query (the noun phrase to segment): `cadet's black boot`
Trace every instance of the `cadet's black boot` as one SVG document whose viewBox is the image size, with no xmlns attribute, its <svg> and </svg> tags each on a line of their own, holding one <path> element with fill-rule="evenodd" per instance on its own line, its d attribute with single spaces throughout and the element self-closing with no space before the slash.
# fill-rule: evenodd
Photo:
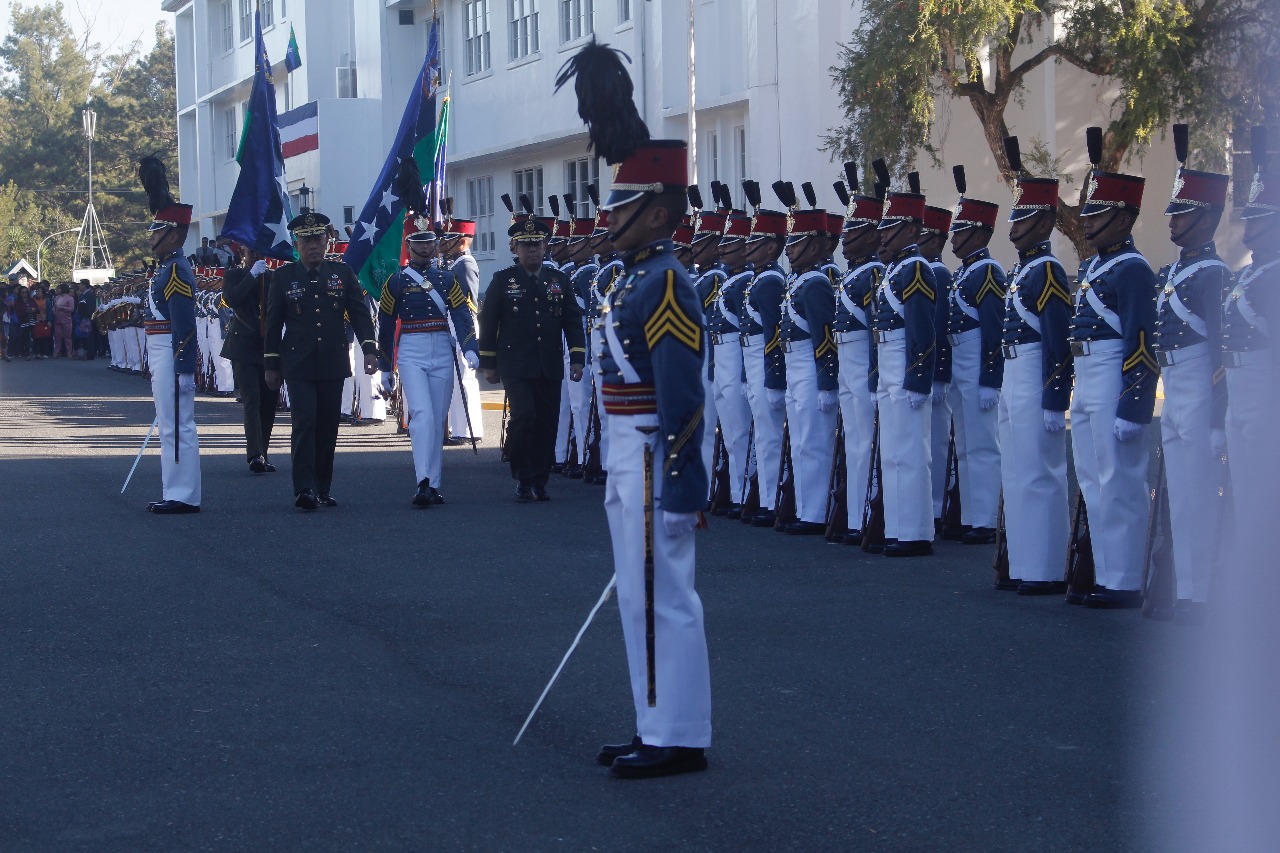
<svg viewBox="0 0 1280 853">
<path fill-rule="evenodd" d="M 622 778 L 651 778 L 705 770 L 708 767 L 703 748 L 671 747 L 660 747 L 643 745 L 633 753 L 616 758 L 611 766 L 612 775 Z"/>
<path fill-rule="evenodd" d="M 432 504 L 431 495 L 432 490 L 428 478 L 424 478 L 418 485 L 417 491 L 415 495 L 412 499 L 412 505 L 416 507 L 428 507 Z"/>
<path fill-rule="evenodd" d="M 631 742 L 623 744 L 608 744 L 601 746 L 596 761 L 603 766 L 611 766 L 616 758 L 626 755 L 630 755 L 644 746 L 640 736 L 636 735 Z"/>
</svg>

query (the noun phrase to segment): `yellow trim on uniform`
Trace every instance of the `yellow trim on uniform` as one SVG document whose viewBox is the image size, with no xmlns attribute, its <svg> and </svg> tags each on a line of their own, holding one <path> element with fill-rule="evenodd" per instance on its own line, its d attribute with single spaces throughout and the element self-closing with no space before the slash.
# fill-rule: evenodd
<svg viewBox="0 0 1280 853">
<path fill-rule="evenodd" d="M 700 350 L 701 340 L 701 325 L 689 317 L 680 306 L 676 297 L 674 271 L 668 270 L 666 276 L 666 290 L 658 307 L 645 325 L 645 334 L 648 347 L 652 352 L 664 336 L 670 335 L 696 352 Z"/>
<path fill-rule="evenodd" d="M 904 302 L 909 298 L 916 293 L 920 293 L 926 296 L 929 301 L 936 301 L 936 296 L 934 290 L 927 284 L 922 275 L 923 263 L 918 261 L 914 264 L 915 270 L 915 274 L 913 279 L 904 290 L 901 298 Z"/>
<path fill-rule="evenodd" d="M 479 355 L 482 357 L 496 357 L 496 351 L 479 351 Z"/>
<path fill-rule="evenodd" d="M 380 296 L 379 305 L 379 310 L 384 314 L 391 317 L 395 311 L 396 300 L 391 291 L 389 284 L 393 276 L 389 276 L 383 284 Z"/>
<path fill-rule="evenodd" d="M 1141 365 L 1145 365 L 1153 371 L 1158 372 L 1158 364 L 1148 348 L 1145 331 L 1140 330 L 1138 334 L 1138 349 L 1123 362 L 1122 371 L 1127 372 Z"/>
<path fill-rule="evenodd" d="M 831 331 L 830 327 L 824 327 L 823 332 L 823 338 L 820 344 L 815 350 L 815 358 L 822 358 L 836 351 L 836 345 L 832 337 Z"/>
<path fill-rule="evenodd" d="M 572 347 L 568 350 L 570 354 L 577 353 L 585 353 L 586 349 L 582 347 Z M 491 355 L 494 353 L 490 353 Z"/>
<path fill-rule="evenodd" d="M 772 352 L 781 345 L 780 328 L 775 330 L 775 334 L 771 340 L 765 345 L 765 353 L 768 354 Z"/>
<path fill-rule="evenodd" d="M 664 475 L 669 472 L 673 464 L 678 458 L 680 452 L 691 439 L 696 428 L 703 420 L 704 407 L 700 406 L 676 440 L 671 446 L 664 467 Z"/>
<path fill-rule="evenodd" d="M 179 276 L 176 264 L 171 267 L 171 274 L 169 279 L 166 283 L 164 290 L 165 300 L 171 299 L 175 295 L 180 295 L 190 299 L 194 299 L 193 293 L 191 285 L 182 280 Z"/>
<path fill-rule="evenodd" d="M 1066 304 L 1071 305 L 1071 298 L 1067 290 L 1054 274 L 1052 264 L 1046 264 L 1046 275 L 1045 286 L 1037 303 L 1037 312 L 1043 312 L 1050 298 L 1057 296 Z"/>
<path fill-rule="evenodd" d="M 449 292 L 449 304 L 450 308 L 455 310 L 468 302 L 468 297 L 455 277 L 454 283 Z"/>
<path fill-rule="evenodd" d="M 999 282 L 994 275 L 994 267 L 988 264 L 986 278 L 982 286 L 977 293 L 974 303 L 980 305 L 984 299 L 989 294 L 994 294 L 1002 303 L 1005 299 L 1005 293 Z"/>
<path fill-rule="evenodd" d="M 708 294 L 706 298 L 703 302 L 703 308 L 705 309 L 711 306 L 719 292 L 719 287 L 717 284 Z"/>
</svg>

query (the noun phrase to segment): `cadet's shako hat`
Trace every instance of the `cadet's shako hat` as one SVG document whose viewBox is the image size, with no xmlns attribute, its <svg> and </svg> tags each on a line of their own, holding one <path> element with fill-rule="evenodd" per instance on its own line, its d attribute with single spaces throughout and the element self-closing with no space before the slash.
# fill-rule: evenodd
<svg viewBox="0 0 1280 853">
<path fill-rule="evenodd" d="M 404 241 L 411 243 L 423 243 L 436 241 L 438 238 L 430 218 L 422 215 L 411 216 L 407 210 L 404 226 Z"/>
<path fill-rule="evenodd" d="M 732 210 L 727 217 L 721 243 L 727 242 L 731 243 L 740 240 L 744 240 L 750 236 L 752 224 L 752 220 L 743 210 Z"/>
<path fill-rule="evenodd" d="M 683 191 L 687 188 L 687 144 L 682 140 L 650 140 L 638 145 L 627 159 L 614 165 L 613 182 L 609 195 L 602 207 L 606 212 L 638 200 L 647 193 L 659 194 L 664 192 Z"/>
<path fill-rule="evenodd" d="M 449 223 L 444 235 L 449 238 L 464 237 L 475 237 L 477 233 L 477 225 L 475 220 L 463 219 L 453 219 Z"/>
<path fill-rule="evenodd" d="M 934 206 L 925 206 L 923 210 L 923 220 L 921 229 L 922 233 L 941 234 L 947 233 L 951 230 L 952 212 L 946 209 Z"/>
<path fill-rule="evenodd" d="M 1016 183 L 1013 203 L 1008 221 L 1015 222 L 1033 215 L 1041 211 L 1057 210 L 1059 182 L 1057 178 L 1046 178 L 1030 177 L 1025 175 L 1017 135 L 1004 138 L 1004 146 L 1010 168 L 1016 174 Z"/>
<path fill-rule="evenodd" d="M 787 237 L 788 244 L 796 243 L 807 237 L 826 235 L 826 212 L 822 210 L 801 210 L 795 212 L 791 218 L 790 226 Z"/>
<path fill-rule="evenodd" d="M 673 242 L 678 246 L 687 248 L 692 244 L 695 233 L 694 227 L 691 218 L 686 215 L 675 231 L 672 238 Z"/>
<path fill-rule="evenodd" d="M 327 233 L 327 227 L 330 223 L 330 219 L 323 214 L 312 211 L 307 211 L 296 216 L 289 222 L 287 228 L 294 236 L 299 238 L 319 235 Z"/>
<path fill-rule="evenodd" d="M 729 213 L 718 211 L 703 211 L 698 220 L 695 232 L 695 241 L 699 241 L 713 236 L 719 238 L 724 234 L 729 218 Z"/>
<path fill-rule="evenodd" d="M 767 238 L 785 238 L 788 233 L 788 215 L 782 212 L 768 209 L 759 209 L 750 221 L 750 228 L 748 238 L 748 243 L 754 243 Z"/>
<path fill-rule="evenodd" d="M 176 202 L 171 195 L 164 163 L 155 156 L 147 156 L 139 161 L 138 176 L 148 196 L 149 209 L 153 215 L 153 222 L 147 227 L 150 232 L 172 227 L 189 227 L 192 216 L 192 206 Z"/>
<path fill-rule="evenodd" d="M 957 190 L 961 196 L 957 205 L 950 229 L 952 233 L 975 227 L 981 227 L 994 230 L 998 212 L 998 204 L 966 197 L 967 189 L 967 180 L 964 166 L 957 165 L 953 167 L 953 175 Z"/>
<path fill-rule="evenodd" d="M 572 224 L 572 228 L 569 241 L 571 245 L 577 244 L 590 237 L 594 233 L 596 224 L 595 218 L 575 218 Z"/>
<path fill-rule="evenodd" d="M 1189 127 L 1185 124 L 1175 124 L 1172 129 L 1174 140 L 1175 154 L 1179 166 L 1165 215 L 1177 215 L 1204 209 L 1221 211 L 1225 205 L 1229 182 L 1229 175 L 1187 169 L 1185 165 L 1189 151 Z"/>
<path fill-rule="evenodd" d="M 837 182 L 836 190 L 846 208 L 841 232 L 847 233 L 868 226 L 877 226 L 883 214 L 884 203 L 882 193 L 872 196 L 860 193 L 860 183 L 856 163 L 847 160 L 844 164 L 846 182 Z"/>
<path fill-rule="evenodd" d="M 1097 167 L 1102 158 L 1103 134 L 1101 127 L 1088 127 L 1086 137 L 1090 160 L 1094 167 L 1090 174 L 1085 201 L 1079 215 L 1085 217 L 1124 208 L 1140 211 L 1145 181 L 1143 177 L 1117 173 L 1105 172 Z"/>
<path fill-rule="evenodd" d="M 903 223 L 923 224 L 925 197 L 920 191 L 919 172 L 910 172 L 908 176 L 909 191 L 887 191 L 884 209 L 878 228 L 884 229 Z M 873 164 L 882 184 L 889 185 L 890 177 L 886 166 L 883 160 L 876 160 Z"/>
<path fill-rule="evenodd" d="M 1240 219 L 1252 219 L 1275 214 L 1280 212 L 1280 174 L 1268 171 L 1267 146 L 1267 135 L 1265 126 L 1258 126 L 1251 129 L 1251 155 L 1256 170 L 1251 186 L 1248 200 L 1241 214 Z"/>
<path fill-rule="evenodd" d="M 827 212 L 827 225 L 826 232 L 830 237 L 841 233 L 844 225 L 844 216 L 840 214 L 836 214 Z"/>
</svg>

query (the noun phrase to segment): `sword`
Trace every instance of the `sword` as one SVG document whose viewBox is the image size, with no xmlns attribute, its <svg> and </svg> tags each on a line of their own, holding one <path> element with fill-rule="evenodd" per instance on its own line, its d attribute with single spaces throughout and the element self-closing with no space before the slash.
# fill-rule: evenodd
<svg viewBox="0 0 1280 853">
<path fill-rule="evenodd" d="M 513 742 L 513 747 L 517 745 L 574 651 L 579 644 L 587 629 L 616 586 L 616 574 L 610 580 L 568 649 L 518 733 Z"/>
<path fill-rule="evenodd" d="M 148 444 L 152 435 L 155 431 L 158 425 L 158 414 L 153 421 L 132 466 L 120 491 L 120 495 L 123 495 L 126 490 Z"/>
<path fill-rule="evenodd" d="M 654 508 L 653 449 L 647 441 L 644 447 L 644 489 L 643 502 L 645 549 L 644 577 L 647 687 L 647 707 L 656 707 L 655 602 L 654 590 L 655 574 L 654 543 Z M 656 427 L 637 427 L 638 431 L 650 435 L 657 431 Z"/>
<path fill-rule="evenodd" d="M 468 435 L 474 454 L 478 455 L 477 442 L 470 417 L 469 408 L 469 404 L 463 380 L 458 354 L 458 347 L 455 345 L 452 349 L 453 362 L 457 381 L 462 402 L 468 430 Z"/>
</svg>

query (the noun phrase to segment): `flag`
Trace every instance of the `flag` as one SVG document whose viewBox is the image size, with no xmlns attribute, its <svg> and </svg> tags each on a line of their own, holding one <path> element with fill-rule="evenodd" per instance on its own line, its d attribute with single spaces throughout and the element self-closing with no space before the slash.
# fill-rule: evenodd
<svg viewBox="0 0 1280 853">
<path fill-rule="evenodd" d="M 446 155 L 447 133 L 451 98 L 447 93 L 443 100 L 433 139 L 434 151 L 432 174 L 432 192 L 428 195 L 432 202 L 433 221 L 438 224 L 443 224 L 444 219 L 442 205 L 446 192 Z"/>
<path fill-rule="evenodd" d="M 278 126 L 283 155 L 286 159 L 306 152 L 318 150 L 318 118 L 317 103 L 313 101 L 279 115 Z"/>
<path fill-rule="evenodd" d="M 438 25 L 432 21 L 427 56 L 411 92 L 394 141 L 372 190 L 353 228 L 350 243 L 342 258 L 355 272 L 366 291 L 377 299 L 385 279 L 400 268 L 404 207 L 393 191 L 400 161 L 412 155 L 418 163 L 424 182 L 434 179 L 434 166 L 441 139 L 437 133 L 436 98 L 440 82 Z"/>
<path fill-rule="evenodd" d="M 302 66 L 302 60 L 298 44 L 292 23 L 291 23 L 290 31 L 290 35 L 285 55 L 284 62 L 287 72 L 293 72 Z"/>
<path fill-rule="evenodd" d="M 234 240 L 267 256 L 287 260 L 293 259 L 293 246 L 287 225 L 292 216 L 286 192 L 286 181 L 275 109 L 276 99 L 271 77 L 271 65 L 266 53 L 260 22 L 255 13 L 256 62 L 253 83 L 236 159 L 240 166 L 240 172 L 230 200 L 220 236 Z"/>
</svg>

